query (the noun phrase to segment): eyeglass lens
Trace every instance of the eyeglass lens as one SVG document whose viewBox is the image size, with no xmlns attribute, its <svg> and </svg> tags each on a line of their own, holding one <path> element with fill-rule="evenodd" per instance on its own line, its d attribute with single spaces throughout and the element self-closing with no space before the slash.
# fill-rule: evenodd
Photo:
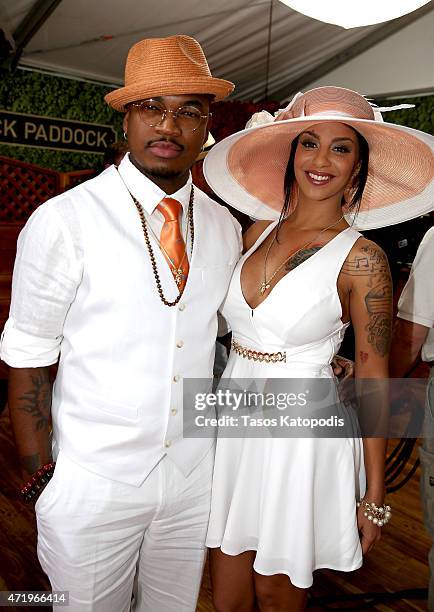
<svg viewBox="0 0 434 612">
<path fill-rule="evenodd" d="M 180 128 L 193 131 L 198 128 L 203 117 L 204 117 L 198 109 L 192 106 L 183 106 L 174 111 L 169 110 L 163 105 L 157 101 L 150 100 L 146 100 L 137 105 L 141 120 L 149 126 L 153 127 L 161 123 L 166 117 L 166 113 L 171 113 L 174 119 Z"/>
</svg>

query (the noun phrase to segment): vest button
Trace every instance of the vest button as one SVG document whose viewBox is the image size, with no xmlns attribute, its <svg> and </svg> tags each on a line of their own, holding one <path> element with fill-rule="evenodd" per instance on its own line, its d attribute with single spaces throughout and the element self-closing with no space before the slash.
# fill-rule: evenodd
<svg viewBox="0 0 434 612">
<path fill-rule="evenodd" d="M 180 379 L 180 375 L 177 374 L 173 376 L 173 380 L 174 382 L 178 382 Z"/>
<path fill-rule="evenodd" d="M 184 342 L 182 340 L 178 340 L 176 344 L 177 348 L 182 348 L 184 346 Z"/>
<path fill-rule="evenodd" d="M 181 312 L 185 310 L 186 307 L 184 303 L 181 303 L 179 306 L 179 311 L 181 311 Z"/>
<path fill-rule="evenodd" d="M 172 408 L 174 409 L 171 409 L 171 413 L 173 417 L 174 416 L 177 414 L 178 410 L 176 408 Z"/>
<path fill-rule="evenodd" d="M 170 440 L 166 440 L 165 445 L 166 448 L 169 448 L 171 446 L 171 442 Z"/>
</svg>

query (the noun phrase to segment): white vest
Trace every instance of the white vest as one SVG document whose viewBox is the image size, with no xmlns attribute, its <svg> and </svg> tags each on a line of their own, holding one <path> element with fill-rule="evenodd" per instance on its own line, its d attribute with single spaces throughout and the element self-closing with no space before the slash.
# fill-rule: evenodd
<svg viewBox="0 0 434 612">
<path fill-rule="evenodd" d="M 74 193 L 81 194 L 76 208 L 82 240 L 84 267 L 83 276 L 65 320 L 58 375 L 53 392 L 53 428 L 55 444 L 71 459 L 88 469 L 111 479 L 139 486 L 166 452 L 185 475 L 197 465 L 213 443 L 213 439 L 183 439 L 182 378 L 211 378 L 217 325 L 217 311 L 225 296 L 233 269 L 240 255 L 240 228 L 228 211 L 195 187 L 194 226 L 194 245 L 187 284 L 181 302 L 176 307 L 166 307 L 160 300 L 137 211 L 128 196 L 116 170 L 112 167 L 101 175 L 77 187 L 66 195 L 74 202 Z M 177 293 L 172 275 L 155 242 L 151 238 L 166 299 L 172 300 Z"/>
</svg>

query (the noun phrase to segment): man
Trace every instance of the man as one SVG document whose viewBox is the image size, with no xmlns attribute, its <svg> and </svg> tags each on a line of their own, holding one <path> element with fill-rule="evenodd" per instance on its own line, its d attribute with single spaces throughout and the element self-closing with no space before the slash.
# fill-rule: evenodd
<svg viewBox="0 0 434 612">
<path fill-rule="evenodd" d="M 187 35 L 165 38 L 143 40 L 132 47 L 127 58 L 125 86 L 108 94 L 105 99 L 113 108 L 125 112 L 124 127 L 129 152 L 117 167 L 111 166 L 99 176 L 45 203 L 34 213 L 19 238 L 10 315 L 3 334 L 1 357 L 11 366 L 9 403 L 13 427 L 26 479 L 33 477 L 24 493 L 33 499 L 53 471 L 48 441 L 50 404 L 53 424 L 53 457 L 57 462 L 54 475 L 36 502 L 39 559 L 55 590 L 69 590 L 69 611 L 129 611 L 133 582 L 136 578 L 135 609 L 153 612 L 194 611 L 203 567 L 205 534 L 208 517 L 213 454 L 212 439 L 182 439 L 182 378 L 211 378 L 219 308 L 241 249 L 240 228 L 228 212 L 192 185 L 189 171 L 208 136 L 211 100 L 222 99 L 233 90 L 233 83 L 212 77 L 200 45 Z M 48 370 L 59 359 L 59 368 L 52 394 Z"/>
<path fill-rule="evenodd" d="M 398 315 L 392 344 L 390 362 L 390 373 L 392 377 L 401 378 L 408 375 L 421 358 L 431 366 L 427 390 L 422 446 L 420 450 L 421 469 L 421 493 L 425 525 L 430 537 L 434 541 L 434 328 L 434 279 L 433 275 L 434 253 L 434 228 L 431 228 L 424 236 L 417 252 L 408 281 L 403 290 L 398 303 Z M 434 544 L 429 552 L 430 576 L 428 606 L 429 612 L 434 612 Z"/>
</svg>

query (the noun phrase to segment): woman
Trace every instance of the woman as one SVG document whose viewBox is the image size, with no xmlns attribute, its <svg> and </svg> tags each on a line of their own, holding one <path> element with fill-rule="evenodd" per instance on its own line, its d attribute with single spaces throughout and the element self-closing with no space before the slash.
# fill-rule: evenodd
<svg viewBox="0 0 434 612">
<path fill-rule="evenodd" d="M 232 350 L 223 379 L 328 379 L 334 390 L 333 374 L 330 365 L 350 322 L 355 332 L 355 374 L 357 379 L 386 379 L 392 315 L 392 287 L 386 256 L 378 246 L 351 227 L 357 220 L 366 226 L 378 225 L 386 212 L 375 201 L 381 198 L 388 207 L 386 219 L 394 223 L 393 215 L 417 216 L 420 193 L 432 188 L 432 152 L 415 130 L 404 130 L 375 121 L 374 110 L 361 95 L 341 88 L 325 87 L 299 95 L 278 117 L 233 136 L 216 146 L 205 161 L 205 176 L 215 192 L 233 206 L 258 218 L 278 220 L 256 222 L 245 235 L 245 252 L 237 266 L 222 311 L 233 331 Z M 313 570 L 324 567 L 349 571 L 360 567 L 363 557 L 380 537 L 381 526 L 391 517 L 383 508 L 385 442 L 384 438 L 332 437 L 279 437 L 268 428 L 262 437 L 218 438 L 208 537 L 215 608 L 220 612 L 262 610 L 304 610 Z M 405 197 L 413 212 L 402 206 Z M 415 168 L 408 172 L 409 155 Z M 396 151 L 398 142 L 405 151 Z"/>
</svg>

